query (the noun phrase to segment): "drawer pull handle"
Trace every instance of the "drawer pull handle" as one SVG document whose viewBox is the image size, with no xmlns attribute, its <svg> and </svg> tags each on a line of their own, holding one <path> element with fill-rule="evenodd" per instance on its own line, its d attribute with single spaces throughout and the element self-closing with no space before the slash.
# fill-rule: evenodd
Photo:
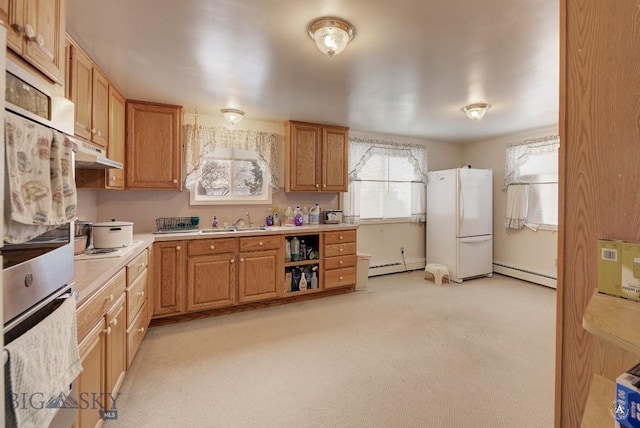
<svg viewBox="0 0 640 428">
<path fill-rule="evenodd" d="M 138 293 L 139 297 L 144 297 L 145 293 L 144 291 L 141 291 Z"/>
<path fill-rule="evenodd" d="M 339 260 L 339 264 L 342 265 L 343 263 L 342 259 L 340 262 Z"/>
<path fill-rule="evenodd" d="M 176 250 L 179 250 L 177 251 L 181 250 L 181 246 L 176 246 Z"/>
<path fill-rule="evenodd" d="M 319 188 L 319 184 L 316 184 L 315 187 L 318 188 Z"/>
<path fill-rule="evenodd" d="M 342 235 L 338 238 L 341 240 L 343 240 L 343 236 Z"/>
<path fill-rule="evenodd" d="M 341 276 L 340 275 L 339 280 L 343 280 L 343 276 Z"/>
<path fill-rule="evenodd" d="M 259 246 L 263 246 L 263 242 L 261 240 L 259 243 Z"/>
<path fill-rule="evenodd" d="M 110 325 L 115 327 L 116 325 L 117 327 L 118 321 L 115 317 L 114 320 L 113 318 L 110 322 Z"/>
<path fill-rule="evenodd" d="M 110 296 L 105 297 L 105 300 L 111 302 L 114 300 L 114 295 L 112 294 L 108 295 Z"/>
<path fill-rule="evenodd" d="M 212 244 L 210 247 L 211 250 L 214 250 L 215 248 L 214 244 L 213 246 Z"/>
<path fill-rule="evenodd" d="M 232 259 L 230 261 L 231 264 L 235 263 L 235 261 L 236 260 Z"/>
<path fill-rule="evenodd" d="M 244 258 L 240 258 L 240 262 L 244 262 Z"/>
<path fill-rule="evenodd" d="M 339 250 L 340 252 L 344 252 L 342 251 L 344 250 L 341 246 Z"/>
<path fill-rule="evenodd" d="M 107 327 L 104 331 L 103 329 L 103 333 L 107 335 L 110 335 L 111 333 L 111 327 Z"/>
<path fill-rule="evenodd" d="M 178 181 L 177 179 L 173 179 L 172 181 L 175 185 L 176 183 L 177 185 Z"/>
<path fill-rule="evenodd" d="M 144 333 L 145 329 L 146 328 L 142 327 L 137 330 L 137 331 L 141 333 Z"/>
</svg>

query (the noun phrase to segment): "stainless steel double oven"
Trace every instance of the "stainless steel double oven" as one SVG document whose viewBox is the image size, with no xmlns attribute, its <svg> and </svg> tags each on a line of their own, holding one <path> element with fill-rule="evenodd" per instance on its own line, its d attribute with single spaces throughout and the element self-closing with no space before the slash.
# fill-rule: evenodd
<svg viewBox="0 0 640 428">
<path fill-rule="evenodd" d="M 3 262 L 2 290 L 3 334 L 5 344 L 10 343 L 40 322 L 58 308 L 65 298 L 75 298 L 73 278 L 73 253 L 74 229 L 72 221 L 26 242 L 17 244 L 5 244 L 0 250 Z M 73 136 L 74 118 L 74 105 L 62 96 L 51 91 L 49 85 L 7 60 L 5 76 L 5 114 L 16 114 L 32 122 L 33 126 L 51 128 Z M 75 421 L 76 409 L 60 409 L 51 427 L 70 427 Z M 5 203 L 4 213 L 5 221 L 9 214 L 7 206 L 8 191 L 6 167 L 3 188 Z M 7 376 L 7 363 L 5 354 L 5 379 Z M 69 386 L 71 394 L 74 384 Z M 5 413 L 11 410 L 5 407 Z"/>
</svg>

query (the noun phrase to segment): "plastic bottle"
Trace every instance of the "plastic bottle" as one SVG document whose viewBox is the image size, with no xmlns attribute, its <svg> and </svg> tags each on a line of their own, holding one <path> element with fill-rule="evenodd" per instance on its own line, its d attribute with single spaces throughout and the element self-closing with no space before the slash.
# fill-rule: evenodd
<svg viewBox="0 0 640 428">
<path fill-rule="evenodd" d="M 316 203 L 315 206 L 310 209 L 309 216 L 309 223 L 315 225 L 319 224 L 320 214 L 320 208 L 318 203 Z"/>
<path fill-rule="evenodd" d="M 294 224 L 294 213 L 291 207 L 290 206 L 286 208 L 284 220 L 285 220 L 284 225 L 287 226 L 293 226 Z"/>
<path fill-rule="evenodd" d="M 291 250 L 291 245 L 289 241 L 290 240 L 285 239 L 285 262 L 290 262 L 292 257 Z"/>
<path fill-rule="evenodd" d="M 304 241 L 305 240 L 301 240 L 300 247 L 300 260 L 305 260 L 306 258 L 306 245 Z"/>
<path fill-rule="evenodd" d="M 214 216 L 211 224 L 213 229 L 218 227 L 218 223 L 217 216 Z"/>
<path fill-rule="evenodd" d="M 281 226 L 281 220 L 278 212 L 275 212 L 273 216 L 273 225 L 276 226 Z"/>
<path fill-rule="evenodd" d="M 315 289 L 318 288 L 318 280 L 317 275 L 315 270 L 313 270 L 312 273 L 312 275 L 310 287 L 311 289 Z"/>
<path fill-rule="evenodd" d="M 299 261 L 300 259 L 300 242 L 297 237 L 293 237 L 291 240 L 290 246 L 291 258 L 292 261 Z"/>
<path fill-rule="evenodd" d="M 269 211 L 265 221 L 266 226 L 273 226 L 273 218 L 271 214 L 272 214 L 272 209 L 270 208 L 269 207 Z"/>
<path fill-rule="evenodd" d="M 309 224 L 310 219 L 309 216 L 309 211 L 306 205 L 302 208 L 303 224 Z"/>
<path fill-rule="evenodd" d="M 307 288 L 307 284 L 306 275 L 302 272 L 299 284 L 299 290 L 306 290 Z"/>
<path fill-rule="evenodd" d="M 303 215 L 301 210 L 299 206 L 296 206 L 294 217 L 294 222 L 295 226 L 302 226 L 303 224 Z"/>
</svg>

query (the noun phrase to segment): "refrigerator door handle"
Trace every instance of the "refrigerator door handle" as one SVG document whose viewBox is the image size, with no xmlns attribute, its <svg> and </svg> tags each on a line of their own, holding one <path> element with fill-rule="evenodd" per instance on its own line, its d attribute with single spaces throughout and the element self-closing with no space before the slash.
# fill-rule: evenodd
<svg viewBox="0 0 640 428">
<path fill-rule="evenodd" d="M 459 234 L 461 230 L 464 217 L 464 200 L 463 193 L 462 178 L 459 174 L 458 179 L 458 196 L 459 194 L 458 201 L 459 207 L 458 228 L 458 232 Z"/>
<path fill-rule="evenodd" d="M 459 238 L 459 242 L 464 243 L 484 242 L 492 239 L 492 235 L 480 235 L 482 236 L 477 236 L 469 237 Z"/>
</svg>

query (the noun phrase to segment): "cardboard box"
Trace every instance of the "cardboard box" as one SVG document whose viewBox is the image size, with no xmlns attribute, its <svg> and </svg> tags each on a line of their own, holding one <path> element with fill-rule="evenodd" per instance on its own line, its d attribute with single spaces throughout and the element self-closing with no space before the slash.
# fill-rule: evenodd
<svg viewBox="0 0 640 428">
<path fill-rule="evenodd" d="M 612 411 L 616 422 L 616 426 L 631 428 L 640 428 L 640 388 L 640 365 L 637 365 L 620 376 L 616 379 L 616 396 L 612 403 Z"/>
<path fill-rule="evenodd" d="M 622 262 L 622 248 L 623 242 L 619 240 L 603 240 L 598 240 L 598 261 L 597 265 L 598 285 L 598 290 L 604 293 L 616 296 L 623 296 L 621 284 Z"/>
<path fill-rule="evenodd" d="M 640 301 L 640 243 L 622 242 L 622 259 L 621 282 L 621 296 L 633 300 Z"/>
</svg>

